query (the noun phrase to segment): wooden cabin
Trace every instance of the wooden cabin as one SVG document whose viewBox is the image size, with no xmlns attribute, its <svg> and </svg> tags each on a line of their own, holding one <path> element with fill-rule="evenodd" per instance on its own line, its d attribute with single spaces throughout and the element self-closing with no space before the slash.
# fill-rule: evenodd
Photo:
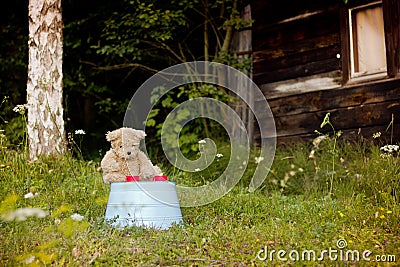
<svg viewBox="0 0 400 267">
<path fill-rule="evenodd" d="M 337 130 L 342 130 L 344 135 L 371 138 L 373 133 L 379 132 L 389 140 L 393 137 L 393 142 L 400 139 L 400 1 L 396 0 L 373 1 L 369 0 L 350 0 L 346 3 L 342 0 L 304 0 L 300 1 L 284 0 L 253 0 L 251 4 L 252 30 L 253 80 L 259 86 L 268 102 L 275 118 L 278 142 L 288 142 L 317 137 L 313 130 L 321 130 L 320 125 L 326 113 L 331 112 L 331 121 Z"/>
</svg>

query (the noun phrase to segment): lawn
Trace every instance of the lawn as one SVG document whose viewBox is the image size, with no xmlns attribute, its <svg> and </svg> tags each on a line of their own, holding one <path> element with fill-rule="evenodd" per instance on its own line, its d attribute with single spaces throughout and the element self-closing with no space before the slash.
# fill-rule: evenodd
<svg viewBox="0 0 400 267">
<path fill-rule="evenodd" d="M 119 231 L 103 221 L 110 186 L 103 184 L 98 162 L 78 159 L 69 155 L 29 162 L 23 148 L 0 148 L 0 266 L 233 266 L 397 266 L 400 261 L 400 159 L 396 151 L 385 151 L 379 148 L 384 145 L 365 141 L 351 142 L 340 139 L 337 143 L 331 138 L 320 138 L 318 147 L 311 143 L 285 147 L 278 147 L 272 169 L 261 188 L 250 194 L 247 189 L 255 164 L 252 158 L 244 176 L 232 191 L 213 203 L 198 207 L 182 208 L 184 227 L 175 226 L 166 231 L 133 227 Z M 219 151 L 224 155 L 204 171 L 192 173 L 181 172 L 165 165 L 169 179 L 177 183 L 199 185 L 213 180 L 227 163 L 230 146 L 220 146 Z M 256 151 L 251 152 L 254 159 Z"/>
</svg>

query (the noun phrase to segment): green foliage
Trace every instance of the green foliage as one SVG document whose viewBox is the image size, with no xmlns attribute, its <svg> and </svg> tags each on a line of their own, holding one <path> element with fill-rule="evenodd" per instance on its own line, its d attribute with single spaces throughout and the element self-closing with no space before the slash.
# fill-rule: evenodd
<svg viewBox="0 0 400 267">
<path fill-rule="evenodd" d="M 336 172 L 335 168 L 336 166 L 336 162 L 338 158 L 337 147 L 337 142 L 338 138 L 342 135 L 342 131 L 336 131 L 334 126 L 333 125 L 330 120 L 330 113 L 327 113 L 324 118 L 323 122 L 321 123 L 320 128 L 322 128 L 328 125 L 332 129 L 333 133 L 333 140 L 331 149 L 329 151 L 332 155 L 331 166 L 332 166 L 330 178 L 329 195 L 332 195 L 333 191 L 333 184 Z M 320 134 L 317 130 L 316 132 Z"/>
<path fill-rule="evenodd" d="M 167 6 L 164 1 L 145 1 L 136 0 L 132 1 L 124 1 L 123 9 L 123 13 L 120 11 L 112 13 L 111 17 L 103 22 L 104 27 L 101 37 L 105 42 L 97 49 L 97 53 L 111 57 L 118 57 L 130 61 L 140 61 L 147 57 L 152 57 L 154 48 L 161 47 L 168 41 L 172 40 L 180 32 L 182 32 L 187 24 L 184 14 L 184 7 L 174 5 L 169 2 Z"/>
<path fill-rule="evenodd" d="M 166 147 L 174 147 L 174 143 L 168 143 L 168 140 L 175 140 L 174 137 L 179 135 L 179 147 L 184 155 L 189 156 L 198 151 L 198 141 L 207 138 L 222 139 L 226 138 L 227 134 L 224 128 L 216 122 L 212 120 L 204 118 L 198 118 L 193 120 L 187 124 L 183 123 L 193 116 L 189 110 L 183 110 L 174 114 L 170 114 L 172 110 L 185 101 L 201 97 L 209 97 L 227 103 L 232 103 L 236 98 L 226 93 L 224 89 L 211 84 L 189 84 L 173 89 L 164 95 L 165 88 L 161 87 L 154 88 L 152 92 L 151 101 L 155 105 L 148 117 L 146 123 L 146 131 L 152 132 L 159 143 L 165 119 L 168 115 L 170 120 L 174 122 L 176 126 L 166 129 L 164 128 L 163 136 L 166 141 Z M 212 114 L 212 110 L 206 105 L 201 106 L 202 114 Z M 163 96 L 158 103 L 154 103 L 162 94 Z M 165 149 L 167 153 L 169 149 Z"/>
<path fill-rule="evenodd" d="M 23 16 L 27 16 L 27 6 L 25 6 L 23 10 L 20 2 L 16 1 L 9 5 L 8 7 L 3 9 L 4 14 L 0 14 L 3 18 L 0 29 L 0 38 L 2 41 L 0 44 L 0 65 L 0 97 L 1 101 L 4 96 L 12 96 L 12 101 L 18 103 L 25 98 L 28 59 L 27 55 L 28 49 L 27 44 L 28 36 L 27 25 L 24 25 L 24 21 Z M 19 10 L 16 12 L 12 12 L 13 8 Z"/>
<path fill-rule="evenodd" d="M 248 70 L 251 65 L 249 61 L 222 49 L 227 30 L 233 27 L 236 31 L 248 26 L 252 22 L 241 20 L 238 8 L 242 2 L 233 0 L 223 1 L 200 1 L 196 0 L 174 1 L 146 0 L 96 1 L 96 6 L 89 2 L 79 2 L 68 0 L 63 2 L 64 40 L 63 53 L 64 112 L 67 132 L 76 129 L 83 129 L 91 133 L 92 144 L 87 145 L 92 155 L 104 139 L 104 132 L 121 126 L 126 106 L 136 90 L 153 72 L 178 63 L 196 60 L 205 60 L 204 35 L 208 35 L 208 59 L 228 64 L 242 70 Z M 0 55 L 0 98 L 10 95 L 10 102 L 5 110 L 0 109 L 0 121 L 5 120 L 9 122 L 7 133 L 9 143 L 17 144 L 22 142 L 22 136 L 12 136 L 10 132 L 21 133 L 22 121 L 10 111 L 16 104 L 24 104 L 26 100 L 28 17 L 26 4 L 17 0 L 3 9 L 0 35 L 4 41 L 0 44 L 0 49 L 5 52 Z M 165 106 L 176 104 L 180 98 L 187 99 L 201 94 L 190 87 L 171 92 L 172 103 L 163 102 Z M 221 100 L 222 91 L 218 88 L 209 88 L 200 90 Z M 203 121 L 191 126 L 205 126 Z M 208 32 L 204 32 L 204 24 L 208 24 Z M 159 120 L 152 120 L 150 124 L 157 124 Z"/>
</svg>

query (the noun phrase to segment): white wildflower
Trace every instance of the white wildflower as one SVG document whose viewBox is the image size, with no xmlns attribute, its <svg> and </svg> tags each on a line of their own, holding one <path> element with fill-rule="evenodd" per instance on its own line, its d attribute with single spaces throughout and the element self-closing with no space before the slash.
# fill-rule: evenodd
<svg viewBox="0 0 400 267">
<path fill-rule="evenodd" d="M 70 218 L 76 221 L 82 221 L 84 217 L 84 216 L 81 215 L 77 213 L 72 214 L 70 217 L 72 217 Z"/>
<path fill-rule="evenodd" d="M 311 150 L 310 155 L 309 153 L 309 158 L 315 158 L 315 150 L 313 150 L 315 149 Z"/>
<path fill-rule="evenodd" d="M 200 170 L 200 168 L 196 168 L 195 170 L 194 168 L 194 172 L 199 172 Z"/>
<path fill-rule="evenodd" d="M 47 216 L 48 214 L 48 212 L 43 210 L 39 208 L 19 208 L 19 209 L 9 212 L 7 215 L 3 216 L 4 220 L 8 221 L 12 221 L 14 220 L 19 221 L 23 221 L 27 219 L 29 217 L 35 216 L 39 218 L 43 218 Z"/>
<path fill-rule="evenodd" d="M 86 133 L 84 130 L 80 129 L 79 130 L 75 130 L 75 135 L 85 135 Z"/>
<path fill-rule="evenodd" d="M 215 157 L 219 158 L 223 157 L 223 154 L 219 153 L 215 155 L 217 156 Z"/>
<path fill-rule="evenodd" d="M 397 145 L 386 145 L 380 148 L 380 150 L 381 150 L 388 153 L 398 152 L 399 150 L 399 146 Z"/>
<path fill-rule="evenodd" d="M 258 164 L 265 159 L 263 158 L 265 157 L 255 157 L 255 162 Z"/>
<path fill-rule="evenodd" d="M 381 132 L 377 132 L 375 133 L 371 136 L 375 139 L 380 137 L 381 136 Z"/>
<path fill-rule="evenodd" d="M 318 148 L 319 145 L 322 140 L 326 139 L 327 136 L 326 135 L 322 135 L 320 136 L 319 136 L 313 140 L 313 144 L 315 148 Z"/>
<path fill-rule="evenodd" d="M 25 200 L 26 199 L 33 198 L 38 195 L 38 193 L 34 193 L 30 192 L 24 195 Z"/>
<path fill-rule="evenodd" d="M 290 171 L 289 174 L 291 176 L 295 176 L 296 174 L 296 172 L 294 171 Z"/>
<path fill-rule="evenodd" d="M 26 109 L 28 109 L 28 104 L 19 104 L 21 105 L 16 105 L 13 109 L 13 111 L 17 113 L 24 114 Z"/>
<path fill-rule="evenodd" d="M 29 264 L 33 263 L 34 259 L 35 261 L 35 256 L 31 255 L 29 256 L 31 257 L 26 258 L 24 261 L 24 263 L 28 265 Z"/>
<path fill-rule="evenodd" d="M 197 142 L 200 144 L 205 144 L 206 142 L 204 139 Z"/>
<path fill-rule="evenodd" d="M 301 168 L 298 168 L 299 173 L 300 172 L 304 172 L 304 169 L 300 167 Z"/>
</svg>

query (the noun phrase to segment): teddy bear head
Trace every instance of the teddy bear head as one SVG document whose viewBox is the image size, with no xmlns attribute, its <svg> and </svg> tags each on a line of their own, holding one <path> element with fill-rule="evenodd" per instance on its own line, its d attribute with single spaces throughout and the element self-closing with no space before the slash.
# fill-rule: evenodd
<svg viewBox="0 0 400 267">
<path fill-rule="evenodd" d="M 112 149 L 116 154 L 119 158 L 128 159 L 135 156 L 139 150 L 140 142 L 146 136 L 145 132 L 141 130 L 137 130 L 130 128 L 125 127 L 106 133 L 106 140 L 110 142 Z"/>
</svg>

